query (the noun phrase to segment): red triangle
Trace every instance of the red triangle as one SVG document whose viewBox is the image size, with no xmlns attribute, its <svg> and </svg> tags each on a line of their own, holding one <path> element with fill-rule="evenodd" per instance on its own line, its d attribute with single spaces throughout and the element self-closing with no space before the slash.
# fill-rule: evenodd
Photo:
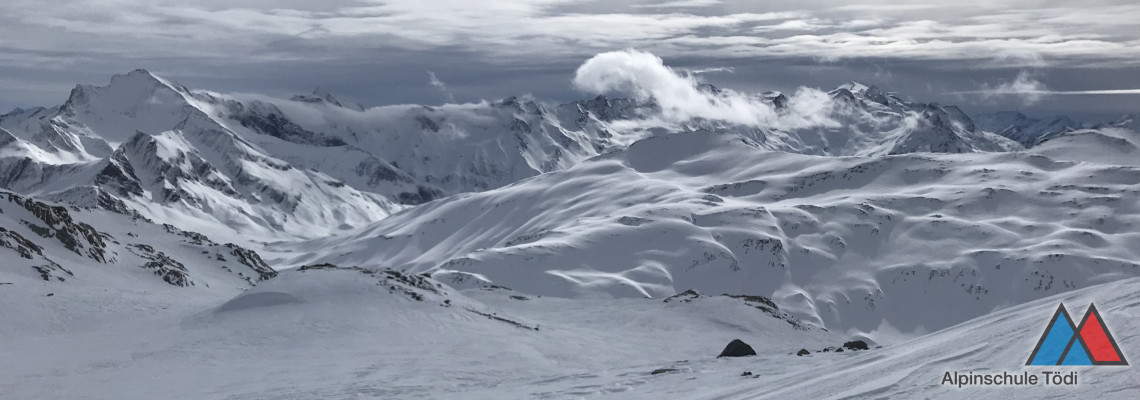
<svg viewBox="0 0 1140 400">
<path fill-rule="evenodd" d="M 1114 363 L 1121 362 L 1123 358 L 1112 339 L 1099 314 L 1094 307 L 1090 307 L 1080 329 L 1080 335 L 1087 347 L 1094 362 L 1107 362 Z"/>
</svg>

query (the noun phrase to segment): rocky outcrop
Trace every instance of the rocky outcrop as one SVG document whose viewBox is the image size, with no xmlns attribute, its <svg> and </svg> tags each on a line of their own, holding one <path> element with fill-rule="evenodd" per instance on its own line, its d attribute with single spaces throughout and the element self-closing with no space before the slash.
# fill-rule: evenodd
<svg viewBox="0 0 1140 400">
<path fill-rule="evenodd" d="M 230 250 L 230 254 L 236 257 L 236 260 L 243 265 L 247 266 L 257 274 L 257 282 L 263 281 L 277 276 L 277 272 L 262 260 L 260 256 L 255 252 L 231 243 L 227 243 L 225 247 Z"/>
<path fill-rule="evenodd" d="M 23 221 L 29 228 L 42 237 L 58 241 L 66 248 L 80 255 L 101 263 L 106 263 L 106 244 L 101 234 L 88 224 L 73 220 L 66 207 L 49 205 L 38 201 L 11 193 L 3 194 L 9 202 L 21 205 L 40 221 Z"/>
<path fill-rule="evenodd" d="M 736 357 L 753 356 L 757 354 L 751 346 L 739 339 L 735 339 L 727 345 L 723 351 L 716 358 L 727 357 Z"/>
<path fill-rule="evenodd" d="M 154 274 L 160 277 L 166 282 L 172 285 L 182 287 L 194 286 L 195 284 L 189 277 L 189 272 L 185 266 L 180 262 L 169 257 L 164 253 L 160 251 L 156 251 L 153 247 L 141 244 L 136 244 L 128 248 L 135 254 L 145 259 L 150 260 L 140 267 L 147 269 L 152 270 Z"/>
</svg>

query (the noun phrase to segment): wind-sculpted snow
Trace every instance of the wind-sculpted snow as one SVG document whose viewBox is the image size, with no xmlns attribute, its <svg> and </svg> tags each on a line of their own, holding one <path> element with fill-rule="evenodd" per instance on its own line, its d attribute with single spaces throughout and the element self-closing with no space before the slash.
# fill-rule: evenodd
<svg viewBox="0 0 1140 400">
<path fill-rule="evenodd" d="M 296 264 L 321 261 L 355 264 L 378 263 L 416 273 L 453 274 L 458 271 L 527 293 L 565 297 L 602 296 L 664 298 L 685 290 L 769 296 L 792 314 L 827 327 L 871 332 L 888 326 L 906 332 L 932 331 L 1007 306 L 1125 276 L 1139 274 L 1140 168 L 1060 161 L 1028 153 L 935 154 L 832 158 L 765 151 L 737 135 L 695 132 L 649 138 L 617 152 L 496 190 L 452 197 L 399 213 L 350 237 L 290 244 L 307 253 L 290 262 Z"/>
<path fill-rule="evenodd" d="M 1117 127 L 1104 127 L 1097 129 L 1086 129 L 1070 131 L 1063 134 L 1047 138 L 1029 151 L 1044 155 L 1057 160 L 1068 160 L 1108 164 L 1131 165 L 1140 165 L 1140 134 L 1137 130 Z"/>
</svg>

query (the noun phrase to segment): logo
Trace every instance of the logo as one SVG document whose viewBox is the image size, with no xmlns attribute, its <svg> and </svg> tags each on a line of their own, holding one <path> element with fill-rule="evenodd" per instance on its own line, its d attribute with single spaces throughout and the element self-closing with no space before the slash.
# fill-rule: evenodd
<svg viewBox="0 0 1140 400">
<path fill-rule="evenodd" d="M 1128 365 L 1116 341 L 1112 336 L 1095 306 L 1091 303 L 1079 325 L 1075 325 L 1066 308 L 1060 304 L 1025 365 L 1044 366 L 1055 366 Z"/>
</svg>

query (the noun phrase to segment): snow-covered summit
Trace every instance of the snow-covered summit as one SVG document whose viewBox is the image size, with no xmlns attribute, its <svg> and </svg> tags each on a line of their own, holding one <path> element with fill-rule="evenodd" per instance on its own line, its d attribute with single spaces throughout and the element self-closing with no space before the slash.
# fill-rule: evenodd
<svg viewBox="0 0 1140 400">
<path fill-rule="evenodd" d="M 349 108 L 358 111 L 364 111 L 365 107 L 358 103 L 353 103 L 343 102 L 328 90 L 318 87 L 311 94 L 305 95 L 297 95 L 290 98 L 290 100 L 311 103 L 320 103 L 324 102 L 335 106 Z"/>
<path fill-rule="evenodd" d="M 1014 140 L 1026 147 L 1031 147 L 1048 138 L 1070 131 L 1084 128 L 1085 124 L 1062 115 L 1049 118 L 1033 118 L 1016 111 L 1004 111 L 993 113 L 983 114 L 975 116 L 978 126 L 982 129 Z"/>
</svg>

